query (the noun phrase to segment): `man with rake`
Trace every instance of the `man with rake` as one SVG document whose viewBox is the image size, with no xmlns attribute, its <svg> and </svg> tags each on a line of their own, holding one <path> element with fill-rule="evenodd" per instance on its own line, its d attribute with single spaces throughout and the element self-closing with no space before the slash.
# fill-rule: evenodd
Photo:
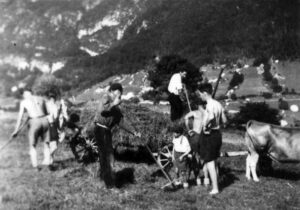
<svg viewBox="0 0 300 210">
<path fill-rule="evenodd" d="M 132 126 L 129 126 L 124 123 L 123 115 L 119 107 L 121 103 L 121 97 L 123 90 L 122 84 L 117 83 L 112 83 L 109 88 L 108 92 L 103 95 L 100 100 L 97 108 L 97 112 L 94 121 L 95 125 L 94 130 L 95 139 L 99 150 L 100 168 L 100 178 L 103 179 L 107 188 L 111 188 L 115 186 L 115 174 L 113 170 L 114 164 L 114 158 L 112 142 L 112 130 L 117 124 L 121 128 L 135 136 L 141 136 L 135 130 Z"/>
</svg>

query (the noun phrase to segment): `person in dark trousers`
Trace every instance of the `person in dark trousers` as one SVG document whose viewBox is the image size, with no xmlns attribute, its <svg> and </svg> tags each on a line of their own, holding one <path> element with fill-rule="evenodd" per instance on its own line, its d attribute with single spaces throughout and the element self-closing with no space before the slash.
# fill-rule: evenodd
<svg viewBox="0 0 300 210">
<path fill-rule="evenodd" d="M 103 95 L 100 100 L 97 108 L 97 112 L 94 121 L 95 126 L 94 131 L 95 139 L 99 150 L 100 170 L 100 177 L 104 182 L 107 188 L 111 188 L 115 186 L 115 174 L 113 169 L 114 165 L 114 159 L 112 141 L 112 128 L 117 125 L 121 128 L 130 133 L 136 136 L 140 136 L 133 127 L 126 124 L 119 106 L 121 102 L 121 97 L 123 90 L 122 85 L 118 83 L 112 83 L 109 88 L 108 92 Z"/>
<path fill-rule="evenodd" d="M 184 71 L 181 72 L 173 74 L 171 78 L 168 86 L 168 90 L 170 94 L 168 99 L 171 107 L 170 113 L 171 117 L 171 121 L 175 121 L 181 118 L 184 110 L 183 103 L 180 98 L 180 94 L 183 90 L 184 86 L 183 87 L 182 79 L 185 78 L 187 73 Z"/>
<path fill-rule="evenodd" d="M 206 113 L 204 119 L 203 131 L 199 142 L 200 146 L 199 154 L 201 159 L 204 161 L 204 167 L 203 169 L 205 174 L 208 172 L 212 182 L 212 190 L 210 193 L 211 195 L 219 193 L 218 178 L 217 172 L 216 161 L 220 154 L 221 145 L 222 145 L 221 125 L 225 125 L 227 121 L 224 110 L 223 106 L 219 102 L 212 98 L 212 93 L 213 89 L 211 84 L 207 83 L 208 84 L 202 84 L 197 92 L 202 100 L 206 102 L 206 106 L 205 111 Z M 206 186 L 209 182 L 207 178 L 203 181 Z"/>
</svg>

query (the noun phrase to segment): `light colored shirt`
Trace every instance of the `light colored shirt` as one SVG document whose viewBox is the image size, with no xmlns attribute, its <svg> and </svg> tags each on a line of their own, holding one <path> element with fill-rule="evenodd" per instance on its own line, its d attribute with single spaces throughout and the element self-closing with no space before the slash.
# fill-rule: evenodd
<svg viewBox="0 0 300 210">
<path fill-rule="evenodd" d="M 178 138 L 174 138 L 172 142 L 173 144 L 174 151 L 184 153 L 189 152 L 191 149 L 188 139 L 183 135 L 179 136 Z"/>
<path fill-rule="evenodd" d="M 179 95 L 179 91 L 183 89 L 182 80 L 180 73 L 177 73 L 172 76 L 168 86 L 168 90 L 171 94 L 172 93 L 176 95 Z"/>
<path fill-rule="evenodd" d="M 216 130 L 220 129 L 220 125 L 226 123 L 227 120 L 225 115 L 223 106 L 217 101 L 211 98 L 207 100 L 206 109 L 207 114 L 208 116 L 205 124 L 207 124 L 204 126 L 208 126 L 209 124 L 209 128 L 212 130 Z"/>
<path fill-rule="evenodd" d="M 59 106 L 53 101 L 49 100 L 46 105 L 47 105 L 48 114 L 47 118 L 48 118 L 49 123 L 54 123 L 58 118 Z"/>
<path fill-rule="evenodd" d="M 201 110 L 197 110 L 189 112 L 185 117 L 185 121 L 187 122 L 190 117 L 192 117 L 194 118 L 193 123 L 193 131 L 194 131 L 199 134 L 201 133 L 205 124 L 207 120 L 207 112 L 203 109 L 199 109 Z"/>
</svg>

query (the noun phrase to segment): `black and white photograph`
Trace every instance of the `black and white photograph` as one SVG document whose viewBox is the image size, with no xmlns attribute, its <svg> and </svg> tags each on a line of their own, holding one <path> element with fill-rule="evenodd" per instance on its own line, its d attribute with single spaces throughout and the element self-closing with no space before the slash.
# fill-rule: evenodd
<svg viewBox="0 0 300 210">
<path fill-rule="evenodd" d="M 210 209 L 217 210 L 300 210 L 300 0 L 0 0 L 0 210 L 195 210 Z"/>
</svg>

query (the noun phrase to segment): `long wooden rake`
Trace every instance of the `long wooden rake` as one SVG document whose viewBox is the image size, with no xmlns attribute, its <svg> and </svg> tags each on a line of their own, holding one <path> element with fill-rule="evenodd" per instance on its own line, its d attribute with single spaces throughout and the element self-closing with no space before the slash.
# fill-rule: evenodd
<svg viewBox="0 0 300 210">
<path fill-rule="evenodd" d="M 1 146 L 0 151 L 0 152 L 14 140 L 14 137 L 11 136 L 8 141 L 7 141 Z M 17 133 L 19 133 L 27 124 L 29 120 L 29 118 L 27 118 L 27 119 L 24 123 L 19 129 Z"/>
</svg>

